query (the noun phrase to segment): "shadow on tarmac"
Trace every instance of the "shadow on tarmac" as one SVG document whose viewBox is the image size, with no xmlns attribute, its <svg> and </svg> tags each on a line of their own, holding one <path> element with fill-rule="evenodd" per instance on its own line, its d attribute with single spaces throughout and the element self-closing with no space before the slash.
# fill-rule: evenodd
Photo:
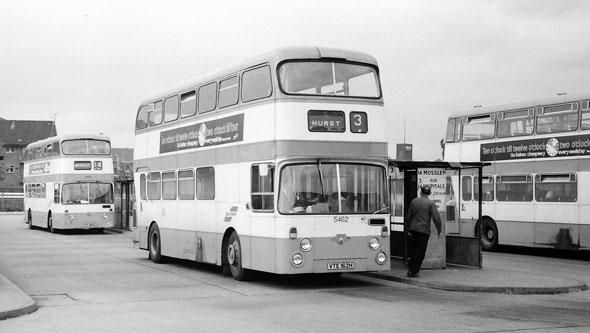
<svg viewBox="0 0 590 333">
<path fill-rule="evenodd" d="M 568 259 L 584 261 L 590 261 L 590 251 L 581 251 L 569 250 L 550 248 L 538 248 L 526 247 L 512 246 L 502 245 L 498 247 L 497 253 L 505 253 L 523 255 L 537 256 L 551 258 Z"/>
</svg>

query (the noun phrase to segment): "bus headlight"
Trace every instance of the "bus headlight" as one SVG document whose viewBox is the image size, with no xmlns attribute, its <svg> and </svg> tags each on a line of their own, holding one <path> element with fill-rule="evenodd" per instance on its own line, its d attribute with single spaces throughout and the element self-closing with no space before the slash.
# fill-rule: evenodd
<svg viewBox="0 0 590 333">
<path fill-rule="evenodd" d="M 303 255 L 299 253 L 296 253 L 292 255 L 292 257 L 291 262 L 293 266 L 298 267 L 302 265 L 303 263 Z"/>
<path fill-rule="evenodd" d="M 371 237 L 369 241 L 369 247 L 371 250 L 375 250 L 379 249 L 380 246 L 379 239 L 375 237 Z"/>
<path fill-rule="evenodd" d="M 376 255 L 376 262 L 381 265 L 385 264 L 387 257 L 385 253 L 381 251 Z"/>
<path fill-rule="evenodd" d="M 312 243 L 310 239 L 306 238 L 302 238 L 300 242 L 300 249 L 305 252 L 306 252 L 310 251 L 312 247 Z"/>
<path fill-rule="evenodd" d="M 109 215 L 105 213 L 103 216 L 104 220 L 107 225 L 112 223 L 112 221 Z"/>
</svg>

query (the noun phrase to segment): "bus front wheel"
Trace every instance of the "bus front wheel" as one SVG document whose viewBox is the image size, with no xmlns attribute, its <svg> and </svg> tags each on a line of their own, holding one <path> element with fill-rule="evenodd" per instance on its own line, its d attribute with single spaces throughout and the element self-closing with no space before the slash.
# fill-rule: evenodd
<svg viewBox="0 0 590 333">
<path fill-rule="evenodd" d="M 249 271 L 242 266 L 243 260 L 243 253 L 241 247 L 241 243 L 239 237 L 235 231 L 230 235 L 226 250 L 227 260 L 230 272 L 234 279 L 241 281 L 247 280 L 250 276 Z"/>
<path fill-rule="evenodd" d="M 155 263 L 163 263 L 163 257 L 161 253 L 161 236 L 159 228 L 157 224 L 153 224 L 149 231 L 148 238 L 148 246 L 149 258 Z"/>
<path fill-rule="evenodd" d="M 53 226 L 53 219 L 51 214 L 49 214 L 48 217 L 47 228 L 49 232 L 54 233 L 56 232 L 56 230 Z"/>
<path fill-rule="evenodd" d="M 487 251 L 493 251 L 497 249 L 498 243 L 498 230 L 496 225 L 494 221 L 488 218 L 484 218 L 481 224 L 481 238 L 482 248 Z"/>
</svg>

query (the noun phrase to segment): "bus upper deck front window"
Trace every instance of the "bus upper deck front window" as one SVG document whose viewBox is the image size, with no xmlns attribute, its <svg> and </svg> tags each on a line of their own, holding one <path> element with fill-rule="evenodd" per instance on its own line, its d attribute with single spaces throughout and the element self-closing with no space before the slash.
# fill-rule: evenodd
<svg viewBox="0 0 590 333">
<path fill-rule="evenodd" d="M 361 97 L 366 98 L 379 98 L 381 95 L 379 82 L 376 68 L 368 65 L 336 62 L 314 61 L 295 61 L 283 63 L 279 68 L 280 84 L 282 90 L 288 94 Z"/>
<path fill-rule="evenodd" d="M 68 155 L 111 155 L 111 147 L 109 142 L 104 140 L 82 139 L 77 140 L 69 140 L 62 142 L 62 148 L 63 154 Z"/>
</svg>

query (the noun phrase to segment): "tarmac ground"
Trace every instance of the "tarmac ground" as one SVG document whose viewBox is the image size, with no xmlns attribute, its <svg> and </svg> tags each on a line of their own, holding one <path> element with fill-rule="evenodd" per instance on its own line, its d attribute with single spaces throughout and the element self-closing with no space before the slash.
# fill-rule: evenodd
<svg viewBox="0 0 590 333">
<path fill-rule="evenodd" d="M 391 270 L 383 272 L 360 273 L 365 276 L 408 284 L 426 288 L 450 291 L 469 292 L 520 294 L 556 294 L 588 290 L 587 282 L 553 275 L 538 274 L 538 271 L 526 265 L 511 263 L 509 257 L 496 256 L 491 260 L 484 261 L 484 268 L 479 268 L 451 265 L 447 265 L 445 269 L 421 269 L 419 278 L 410 278 L 406 276 L 407 268 L 401 258 L 391 257 Z M 0 273 L 0 320 L 22 316 L 36 311 L 38 307 L 33 299 Z"/>
</svg>

